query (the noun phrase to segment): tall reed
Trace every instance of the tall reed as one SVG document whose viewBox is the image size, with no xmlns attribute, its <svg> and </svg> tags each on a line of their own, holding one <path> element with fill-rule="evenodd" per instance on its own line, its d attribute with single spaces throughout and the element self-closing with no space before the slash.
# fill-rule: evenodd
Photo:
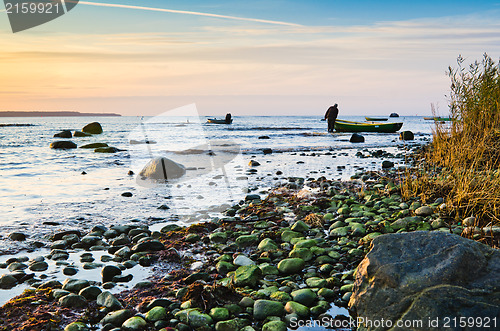
<svg viewBox="0 0 500 331">
<path fill-rule="evenodd" d="M 420 195 L 424 200 L 439 196 L 445 197 L 447 207 L 457 222 L 468 216 L 475 216 L 477 227 L 500 225 L 500 67 L 485 53 L 482 62 L 477 61 L 467 67 L 465 65 L 465 59 L 459 56 L 457 60 L 458 68 L 449 67 L 448 74 L 451 80 L 450 108 L 451 124 L 436 123 L 433 133 L 433 141 L 423 156 L 424 161 L 419 169 L 408 174 L 403 182 L 403 195 Z"/>
</svg>

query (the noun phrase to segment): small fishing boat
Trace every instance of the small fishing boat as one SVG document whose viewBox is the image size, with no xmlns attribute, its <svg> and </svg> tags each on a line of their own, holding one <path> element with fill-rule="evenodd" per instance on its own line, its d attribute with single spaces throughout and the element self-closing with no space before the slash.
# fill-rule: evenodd
<svg viewBox="0 0 500 331">
<path fill-rule="evenodd" d="M 445 121 L 452 121 L 455 119 L 448 117 L 424 117 L 424 120 L 432 120 L 440 122 Z"/>
<path fill-rule="evenodd" d="M 218 124 L 231 124 L 233 120 L 231 118 L 228 123 L 225 119 L 218 119 L 212 118 L 214 119 L 207 119 L 207 123 Z"/>
<path fill-rule="evenodd" d="M 342 120 L 337 119 L 335 123 L 335 130 L 338 132 L 371 132 L 388 133 L 392 133 L 396 132 L 401 129 L 403 122 L 387 123 L 380 123 L 376 122 L 368 123 L 357 122 Z"/>
<path fill-rule="evenodd" d="M 368 121 L 387 121 L 388 119 L 389 118 L 379 117 L 366 117 L 365 115 L 365 120 Z"/>
</svg>

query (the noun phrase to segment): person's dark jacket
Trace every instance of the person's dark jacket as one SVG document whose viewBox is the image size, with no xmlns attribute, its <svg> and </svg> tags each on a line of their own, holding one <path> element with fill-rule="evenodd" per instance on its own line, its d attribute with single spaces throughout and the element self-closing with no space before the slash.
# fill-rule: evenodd
<svg viewBox="0 0 500 331">
<path fill-rule="evenodd" d="M 337 118 L 339 110 L 338 111 L 338 107 L 334 106 L 330 106 L 332 107 L 329 107 L 325 115 L 325 119 L 333 119 L 335 120 Z"/>
</svg>

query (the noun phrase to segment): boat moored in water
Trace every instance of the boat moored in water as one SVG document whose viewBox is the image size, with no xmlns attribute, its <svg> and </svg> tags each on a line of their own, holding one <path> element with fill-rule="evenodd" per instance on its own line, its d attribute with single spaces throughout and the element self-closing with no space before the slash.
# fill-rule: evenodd
<svg viewBox="0 0 500 331">
<path fill-rule="evenodd" d="M 379 123 L 375 122 L 369 123 L 358 122 L 342 120 L 337 119 L 335 123 L 335 130 L 338 132 L 371 132 L 388 133 L 392 133 L 396 132 L 401 129 L 403 122 L 385 123 Z"/>
</svg>

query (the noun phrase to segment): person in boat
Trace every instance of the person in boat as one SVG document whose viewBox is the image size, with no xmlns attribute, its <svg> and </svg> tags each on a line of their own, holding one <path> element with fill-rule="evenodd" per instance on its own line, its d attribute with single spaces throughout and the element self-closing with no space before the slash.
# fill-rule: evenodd
<svg viewBox="0 0 500 331">
<path fill-rule="evenodd" d="M 228 124 L 232 123 L 231 122 L 232 115 L 229 113 L 227 113 L 225 118 L 225 122 Z"/>
<path fill-rule="evenodd" d="M 328 132 L 333 132 L 334 130 L 335 121 L 336 121 L 338 114 L 339 110 L 338 109 L 338 104 L 334 104 L 334 106 L 330 106 L 327 111 L 324 118 L 328 120 Z"/>
</svg>

